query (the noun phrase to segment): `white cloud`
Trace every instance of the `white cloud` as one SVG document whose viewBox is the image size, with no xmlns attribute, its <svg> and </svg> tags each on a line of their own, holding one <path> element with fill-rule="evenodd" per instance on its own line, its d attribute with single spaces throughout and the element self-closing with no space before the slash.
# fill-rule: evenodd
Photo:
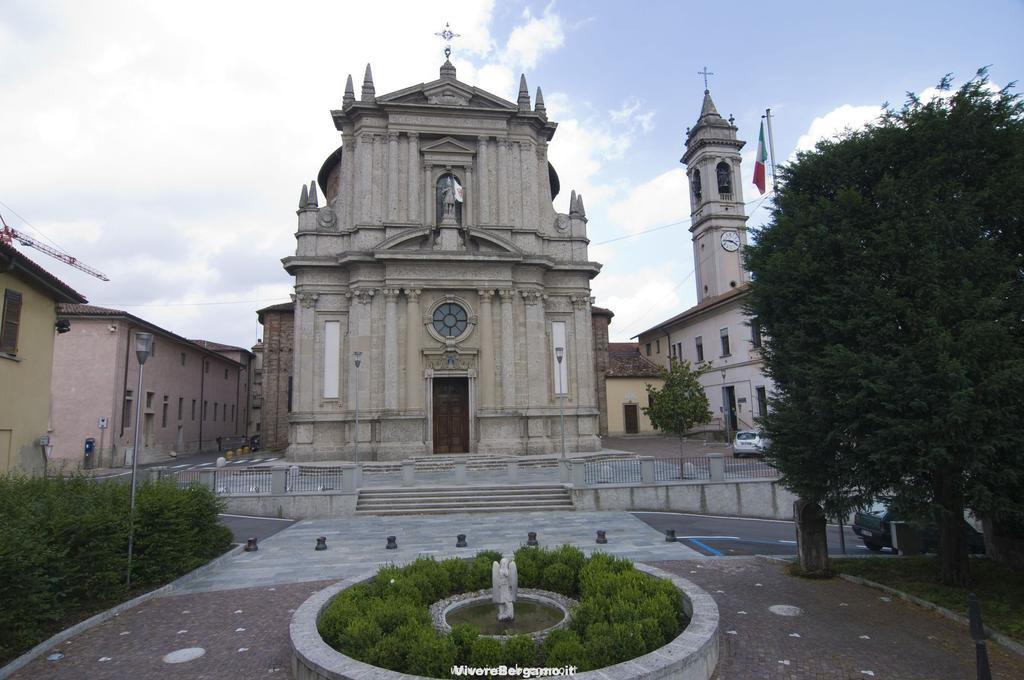
<svg viewBox="0 0 1024 680">
<path fill-rule="evenodd" d="M 879 106 L 856 106 L 845 104 L 824 115 L 813 120 L 808 129 L 797 141 L 795 149 L 791 159 L 795 157 L 796 152 L 812 150 L 819 141 L 833 138 L 849 130 L 856 130 L 878 119 L 884 110 Z"/>
<path fill-rule="evenodd" d="M 651 132 L 654 128 L 653 120 L 656 112 L 653 110 L 648 111 L 642 110 L 642 103 L 637 99 L 632 99 L 624 103 L 620 108 L 609 112 L 611 120 L 634 128 L 638 127 L 643 133 Z"/>
<path fill-rule="evenodd" d="M 615 313 L 609 332 L 611 341 L 630 341 L 631 337 L 682 310 L 681 292 L 688 292 L 692 284 L 692 276 L 680 281 L 681 274 L 671 261 L 652 266 L 642 267 L 636 271 L 619 273 L 604 272 L 593 280 L 592 289 L 597 305 L 610 309 Z"/>
<path fill-rule="evenodd" d="M 525 23 L 512 30 L 505 49 L 506 61 L 525 70 L 533 69 L 544 53 L 554 50 L 562 46 L 564 42 L 564 34 L 561 18 L 552 11 L 550 4 L 541 17 L 533 17 L 529 9 L 524 10 Z"/>
<path fill-rule="evenodd" d="M 619 227 L 628 233 L 636 233 L 652 227 L 661 226 L 688 218 L 690 213 L 689 195 L 686 174 L 682 168 L 674 168 L 644 183 L 634 187 L 626 197 L 608 206 L 608 216 L 611 224 Z"/>
</svg>

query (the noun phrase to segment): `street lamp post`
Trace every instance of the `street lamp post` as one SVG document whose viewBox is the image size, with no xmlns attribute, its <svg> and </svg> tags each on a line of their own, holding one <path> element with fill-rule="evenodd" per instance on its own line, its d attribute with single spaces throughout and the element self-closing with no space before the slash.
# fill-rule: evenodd
<svg viewBox="0 0 1024 680">
<path fill-rule="evenodd" d="M 142 412 L 144 365 L 152 351 L 153 334 L 139 331 L 135 336 L 135 343 L 136 355 L 139 365 L 139 371 L 138 390 L 136 396 L 136 409 L 130 490 L 130 506 L 126 586 L 130 588 L 133 551 L 134 527 L 134 513 L 136 494 L 137 467 L 139 455 L 140 431 L 142 424 Z"/>
<path fill-rule="evenodd" d="M 361 364 L 362 351 L 355 351 L 353 354 L 353 362 L 356 370 L 355 391 L 355 419 L 353 439 L 353 462 L 357 464 L 359 459 L 358 452 L 359 422 L 359 399 L 360 383 L 358 370 Z"/>
<path fill-rule="evenodd" d="M 558 365 L 558 385 L 560 413 L 561 445 L 561 458 L 563 461 L 566 457 L 564 415 L 564 398 L 565 394 L 562 383 L 562 364 L 564 356 L 564 348 L 558 345 L 555 349 L 556 358 Z"/>
</svg>

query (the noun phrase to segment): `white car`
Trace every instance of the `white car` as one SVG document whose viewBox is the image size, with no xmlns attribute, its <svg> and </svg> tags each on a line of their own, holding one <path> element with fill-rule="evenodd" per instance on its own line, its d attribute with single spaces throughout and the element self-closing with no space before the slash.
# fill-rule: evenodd
<svg viewBox="0 0 1024 680">
<path fill-rule="evenodd" d="M 760 432 L 749 430 L 746 430 L 737 432 L 732 445 L 734 457 L 751 456 L 758 456 L 763 454 L 769 443 L 769 439 Z"/>
</svg>

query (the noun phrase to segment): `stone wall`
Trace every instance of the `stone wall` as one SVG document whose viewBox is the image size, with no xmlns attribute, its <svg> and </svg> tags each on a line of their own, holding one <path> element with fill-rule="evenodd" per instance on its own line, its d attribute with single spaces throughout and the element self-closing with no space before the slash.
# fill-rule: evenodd
<svg viewBox="0 0 1024 680">
<path fill-rule="evenodd" d="M 636 484 L 628 485 L 572 488 L 571 493 L 576 509 L 582 511 L 663 511 L 769 519 L 790 520 L 796 496 L 777 481 L 755 481 L 678 483 L 649 485 Z"/>
<path fill-rule="evenodd" d="M 289 441 L 289 382 L 293 372 L 294 320 L 294 312 L 290 309 L 284 310 L 268 310 L 263 312 L 263 362 L 261 446 L 265 449 L 273 450 L 287 448 Z"/>
</svg>

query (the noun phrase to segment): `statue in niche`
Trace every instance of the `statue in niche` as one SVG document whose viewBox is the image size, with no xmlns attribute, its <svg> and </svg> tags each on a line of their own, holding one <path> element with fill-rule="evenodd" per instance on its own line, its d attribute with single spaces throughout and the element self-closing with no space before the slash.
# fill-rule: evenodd
<svg viewBox="0 0 1024 680">
<path fill-rule="evenodd" d="M 447 173 L 439 178 L 437 184 L 437 224 L 449 226 L 462 225 L 462 205 L 464 201 L 464 189 L 452 173 Z"/>
<path fill-rule="evenodd" d="M 500 562 L 492 562 L 492 602 L 498 604 L 498 621 L 512 621 L 514 617 L 514 603 L 517 595 L 518 585 L 517 568 L 515 562 L 503 557 Z"/>
</svg>

